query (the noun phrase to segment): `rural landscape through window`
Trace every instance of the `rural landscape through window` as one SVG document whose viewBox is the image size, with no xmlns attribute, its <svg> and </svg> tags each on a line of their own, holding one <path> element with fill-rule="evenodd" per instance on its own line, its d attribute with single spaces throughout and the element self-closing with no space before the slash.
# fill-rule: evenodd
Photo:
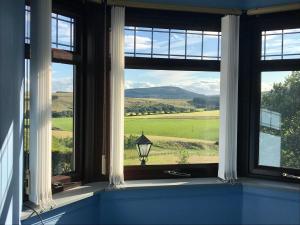
<svg viewBox="0 0 300 225">
<path fill-rule="evenodd" d="M 173 164 L 187 164 L 218 163 L 219 116 L 220 72 L 200 72 L 186 71 L 152 70 L 126 69 L 125 74 L 125 132 L 124 145 L 125 149 L 124 162 L 125 166 L 130 165 L 140 165 L 139 155 L 136 145 L 136 140 L 140 137 L 142 133 L 153 143 L 146 164 L 150 165 Z"/>
<path fill-rule="evenodd" d="M 74 112 L 73 107 L 74 98 L 73 91 L 73 80 L 74 66 L 72 65 L 56 63 L 52 63 L 52 175 L 66 174 L 74 170 L 74 152 L 73 143 L 74 129 L 73 116 Z M 26 163 L 25 167 L 28 168 L 29 141 L 30 129 L 30 96 L 29 92 L 30 88 L 30 75 L 29 77 L 30 60 L 26 59 L 25 62 L 25 113 L 24 139 L 25 163 Z"/>
<path fill-rule="evenodd" d="M 74 118 L 73 120 L 74 112 L 74 101 L 73 86 L 74 66 L 72 65 L 56 63 L 52 63 L 52 174 L 54 175 L 65 174 L 74 170 L 74 145 L 73 140 L 74 132 Z"/>
<path fill-rule="evenodd" d="M 73 89 L 75 66 L 70 64 L 52 63 L 52 175 L 66 174 L 70 172 L 74 171 L 74 156 L 74 118 L 74 98 Z M 56 48 L 61 50 L 74 51 L 75 36 L 74 33 L 74 25 L 75 21 L 74 18 L 55 13 L 51 13 L 51 40 L 52 48 Z M 29 168 L 29 155 L 30 115 L 30 59 L 25 59 L 25 91 L 24 95 L 25 101 L 25 117 L 24 134 L 25 168 Z M 31 12 L 30 6 L 25 6 L 25 43 L 30 45 L 30 26 Z"/>
<path fill-rule="evenodd" d="M 259 165 L 265 166 L 298 169 L 300 169 L 300 145 L 299 141 L 300 131 L 300 71 L 282 71 L 280 72 L 262 72 L 261 77 L 261 99 L 260 122 L 259 147 Z"/>
</svg>

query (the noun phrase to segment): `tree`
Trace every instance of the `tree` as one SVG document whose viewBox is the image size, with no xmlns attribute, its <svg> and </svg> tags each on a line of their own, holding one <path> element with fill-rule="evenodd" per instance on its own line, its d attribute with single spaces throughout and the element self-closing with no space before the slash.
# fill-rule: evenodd
<svg viewBox="0 0 300 225">
<path fill-rule="evenodd" d="M 300 72 L 297 71 L 288 76 L 284 82 L 280 83 L 274 84 L 272 90 L 268 92 L 262 93 L 261 107 L 273 111 L 281 113 L 281 120 L 282 124 L 281 128 L 282 146 L 281 144 L 282 154 L 281 152 L 282 158 L 281 164 L 284 167 L 300 168 Z"/>
</svg>

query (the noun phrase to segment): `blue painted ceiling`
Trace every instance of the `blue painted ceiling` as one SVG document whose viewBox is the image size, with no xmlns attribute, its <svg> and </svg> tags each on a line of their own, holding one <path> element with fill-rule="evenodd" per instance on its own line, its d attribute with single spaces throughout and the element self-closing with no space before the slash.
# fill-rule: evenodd
<svg viewBox="0 0 300 225">
<path fill-rule="evenodd" d="M 227 8 L 246 9 L 251 9 L 260 7 L 264 7 L 278 5 L 293 3 L 300 3 L 300 1 L 298 0 L 140 0 L 140 1 L 153 3 L 172 4 L 195 6 L 209 7 L 218 8 Z"/>
</svg>

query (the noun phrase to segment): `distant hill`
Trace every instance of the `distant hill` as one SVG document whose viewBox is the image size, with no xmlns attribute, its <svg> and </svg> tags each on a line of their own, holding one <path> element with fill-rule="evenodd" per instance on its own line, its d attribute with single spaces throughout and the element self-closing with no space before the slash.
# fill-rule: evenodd
<svg viewBox="0 0 300 225">
<path fill-rule="evenodd" d="M 147 98 L 166 99 L 192 99 L 198 97 L 205 97 L 205 95 L 198 94 L 178 87 L 168 86 L 163 86 L 159 87 L 141 88 L 130 89 L 126 89 L 125 92 L 125 97 L 134 98 Z"/>
<path fill-rule="evenodd" d="M 60 112 L 65 111 L 72 111 L 73 109 L 73 93 L 71 92 L 55 92 L 57 93 L 52 93 L 52 111 Z"/>
</svg>

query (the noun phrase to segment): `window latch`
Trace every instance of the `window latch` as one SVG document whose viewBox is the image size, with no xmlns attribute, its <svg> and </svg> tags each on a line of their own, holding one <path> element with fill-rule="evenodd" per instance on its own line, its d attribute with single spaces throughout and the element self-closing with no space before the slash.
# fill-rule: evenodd
<svg viewBox="0 0 300 225">
<path fill-rule="evenodd" d="M 166 173 L 174 176 L 187 177 L 191 177 L 191 174 L 180 172 L 173 170 L 166 170 L 168 171 L 163 171 Z"/>
<path fill-rule="evenodd" d="M 282 173 L 282 176 L 285 177 L 289 178 L 296 179 L 300 180 L 300 176 L 297 176 L 285 173 Z"/>
</svg>

